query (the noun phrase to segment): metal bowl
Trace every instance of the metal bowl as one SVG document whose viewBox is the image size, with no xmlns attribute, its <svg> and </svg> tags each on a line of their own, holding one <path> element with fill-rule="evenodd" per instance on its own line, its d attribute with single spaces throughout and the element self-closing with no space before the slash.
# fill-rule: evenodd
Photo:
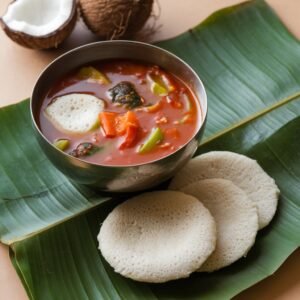
<svg viewBox="0 0 300 300">
<path fill-rule="evenodd" d="M 39 143 L 45 154 L 57 168 L 68 177 L 76 182 L 94 187 L 101 191 L 118 192 L 131 192 L 143 190 L 159 184 L 174 175 L 193 155 L 197 148 L 205 126 L 207 111 L 207 99 L 204 87 L 199 77 L 186 63 L 176 56 L 165 50 L 149 44 L 131 41 L 104 41 L 90 44 L 77 48 L 61 56 L 52 62 L 40 75 L 34 87 L 30 104 L 32 120 Z M 113 59 L 115 58 L 134 59 L 158 65 L 170 72 L 175 74 L 180 78 L 191 88 L 199 102 L 201 109 L 201 121 L 198 122 L 195 134 L 184 146 L 175 152 L 163 158 L 143 164 L 126 166 L 105 166 L 88 162 L 71 156 L 59 150 L 52 145 L 43 134 L 38 126 L 39 111 L 41 102 L 46 94 L 54 83 L 66 74 L 78 67 L 87 63 L 99 60 Z"/>
</svg>

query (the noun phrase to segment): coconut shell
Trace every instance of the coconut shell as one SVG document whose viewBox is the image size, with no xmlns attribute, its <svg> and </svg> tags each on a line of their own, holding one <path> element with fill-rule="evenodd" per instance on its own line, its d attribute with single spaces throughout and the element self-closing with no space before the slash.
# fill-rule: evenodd
<svg viewBox="0 0 300 300">
<path fill-rule="evenodd" d="M 13 30 L 4 22 L 2 18 L 0 18 L 0 22 L 1 26 L 8 37 L 15 42 L 24 47 L 35 49 L 42 49 L 55 48 L 67 38 L 71 33 L 75 26 L 77 19 L 77 4 L 75 0 L 73 2 L 73 7 L 71 13 L 69 17 L 63 25 L 55 31 L 49 34 L 40 37 L 27 34 L 23 32 Z"/>
<path fill-rule="evenodd" d="M 79 5 L 82 17 L 85 23 L 90 30 L 101 38 L 104 39 L 111 39 L 130 38 L 141 29 L 146 22 L 152 12 L 153 0 L 97 0 L 99 1 L 91 0 L 79 0 Z"/>
</svg>

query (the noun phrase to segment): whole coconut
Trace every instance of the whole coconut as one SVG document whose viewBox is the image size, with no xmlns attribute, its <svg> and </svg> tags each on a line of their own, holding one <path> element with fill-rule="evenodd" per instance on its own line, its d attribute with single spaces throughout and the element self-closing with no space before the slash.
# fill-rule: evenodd
<svg viewBox="0 0 300 300">
<path fill-rule="evenodd" d="M 127 38 L 131 37 L 142 28 L 149 17 L 152 10 L 153 0 L 79 0 L 79 3 L 82 17 L 88 28 L 93 32 L 103 39 L 114 39 Z"/>
</svg>

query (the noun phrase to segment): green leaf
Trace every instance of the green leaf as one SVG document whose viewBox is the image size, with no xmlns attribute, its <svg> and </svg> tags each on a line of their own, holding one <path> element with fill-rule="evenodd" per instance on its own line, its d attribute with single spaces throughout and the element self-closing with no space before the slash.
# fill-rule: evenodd
<svg viewBox="0 0 300 300">
<path fill-rule="evenodd" d="M 41 230 L 52 226 L 91 208 L 108 199 L 108 197 L 99 195 L 89 188 L 72 183 L 61 173 L 56 169 L 44 155 L 35 138 L 30 118 L 29 105 L 28 99 L 19 104 L 6 107 L 0 110 L 0 216 L 0 232 L 1 242 L 8 244 L 26 237 Z"/>
<path fill-rule="evenodd" d="M 281 190 L 281 197 L 278 211 L 270 226 L 259 232 L 255 245 L 246 258 L 222 270 L 209 274 L 194 273 L 189 279 L 180 280 L 164 284 L 146 284 L 136 283 L 117 274 L 104 262 L 98 251 L 96 238 L 101 223 L 112 207 L 116 205 L 117 201 L 111 201 L 84 215 L 75 218 L 45 232 L 13 245 L 13 258 L 24 281 L 29 278 L 32 282 L 25 285 L 32 295 L 32 299 L 44 299 L 46 294 L 51 299 L 86 299 L 84 296 L 72 297 L 80 291 L 89 295 L 87 299 L 99 299 L 98 291 L 113 292 L 117 289 L 120 299 L 228 299 L 260 280 L 272 274 L 283 262 L 300 244 L 300 186 L 299 182 L 300 174 L 300 150 L 299 146 L 300 130 L 300 96 L 295 102 L 291 102 L 230 131 L 223 135 L 204 144 L 199 149 L 198 154 L 213 150 L 224 150 L 240 152 L 258 160 L 265 170 L 275 179 Z M 64 291 L 69 291 L 69 295 L 59 295 L 60 288 Z M 108 288 L 107 279 L 113 284 L 114 288 Z M 64 279 L 63 287 L 59 282 Z M 289 145 L 288 149 L 282 145 Z"/>
<path fill-rule="evenodd" d="M 208 120 L 205 132 L 205 138 L 267 107 L 280 100 L 290 96 L 300 91 L 300 65 L 296 62 L 300 61 L 300 44 L 287 30 L 269 7 L 262 1 L 252 1 L 220 10 L 211 16 L 201 24 L 176 38 L 158 43 L 158 45 L 176 54 L 190 64 L 200 76 L 206 88 L 208 96 Z"/>
<path fill-rule="evenodd" d="M 41 151 L 34 137 L 30 122 L 28 101 L 0 109 L 0 236 L 2 241 L 11 245 L 12 260 L 31 299 L 153 299 L 157 298 L 170 299 L 227 299 L 274 272 L 300 243 L 300 183 L 300 149 L 298 145 L 300 120 L 300 64 L 300 44 L 286 29 L 263 1 L 253 1 L 219 11 L 195 28 L 176 38 L 158 44 L 177 54 L 189 63 L 201 77 L 208 91 L 209 113 L 203 145 L 199 149 L 198 153 L 219 149 L 244 153 L 258 160 L 263 167 L 277 182 L 282 192 L 278 213 L 269 227 L 259 233 L 257 242 L 246 259 L 213 274 L 194 274 L 188 279 L 161 285 L 149 285 L 133 282 L 118 275 L 104 262 L 97 249 L 96 236 L 101 222 L 117 201 L 111 201 L 87 188 L 70 182 L 50 164 Z M 94 210 L 87 210 L 106 202 Z"/>
</svg>

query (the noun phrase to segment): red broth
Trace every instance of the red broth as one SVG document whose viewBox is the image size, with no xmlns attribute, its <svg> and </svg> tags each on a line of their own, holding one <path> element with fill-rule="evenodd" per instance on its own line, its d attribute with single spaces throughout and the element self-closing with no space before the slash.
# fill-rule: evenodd
<svg viewBox="0 0 300 300">
<path fill-rule="evenodd" d="M 69 153 L 81 143 L 86 142 L 92 143 L 101 149 L 92 155 L 79 157 L 81 159 L 96 164 L 115 166 L 136 165 L 156 160 L 166 156 L 176 151 L 185 145 L 194 135 L 201 121 L 201 116 L 199 104 L 190 88 L 182 81 L 174 75 L 167 72 L 156 66 L 129 60 L 114 60 L 91 63 L 90 65 L 106 75 L 110 79 L 110 84 L 101 84 L 97 82 L 92 82 L 78 77 L 79 68 L 57 82 L 49 91 L 42 103 L 40 113 L 40 125 L 41 131 L 52 144 L 58 139 L 69 139 L 70 145 L 64 152 Z M 129 109 L 124 106 L 113 103 L 108 95 L 108 90 L 123 81 L 130 82 L 143 100 L 143 105 L 132 109 L 138 121 L 139 125 L 133 142 L 127 147 L 120 149 L 120 145 L 125 139 L 124 135 L 113 137 L 107 137 L 101 125 L 97 128 L 87 133 L 79 134 L 67 133 L 55 126 L 45 115 L 44 110 L 54 99 L 60 96 L 72 93 L 83 93 L 93 95 L 105 101 L 105 112 L 115 112 L 121 115 L 126 113 Z M 168 96 L 157 96 L 150 90 L 149 74 L 162 74 L 167 77 L 169 83 L 173 86 L 173 90 L 168 92 Z M 160 128 L 164 138 L 157 142 L 151 150 L 144 153 L 139 153 L 141 147 L 149 137 L 153 128 Z M 148 112 L 148 106 L 155 107 L 154 111 Z M 156 107 L 152 106 L 160 102 Z"/>
</svg>

